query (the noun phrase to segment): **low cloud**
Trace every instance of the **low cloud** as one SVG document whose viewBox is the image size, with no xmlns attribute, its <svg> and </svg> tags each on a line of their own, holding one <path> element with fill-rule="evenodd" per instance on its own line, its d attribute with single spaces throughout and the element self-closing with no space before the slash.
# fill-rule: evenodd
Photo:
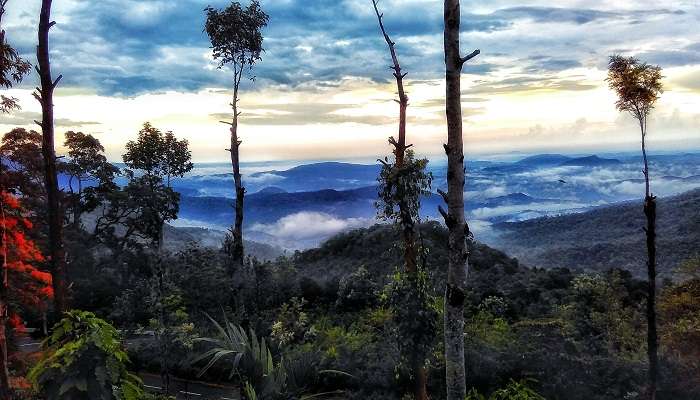
<svg viewBox="0 0 700 400">
<path fill-rule="evenodd" d="M 317 239 L 324 239 L 345 230 L 369 226 L 376 221 L 372 219 L 364 218 L 352 218 L 342 219 L 326 213 L 305 211 L 288 215 L 271 224 L 255 224 L 250 229 L 254 231 L 259 231 L 279 239 L 285 240 L 302 241 Z"/>
<path fill-rule="evenodd" d="M 278 182 L 285 179 L 285 177 L 271 173 L 258 173 L 260 174 L 251 175 L 244 178 L 246 182 L 257 184 L 264 184 Z"/>
<path fill-rule="evenodd" d="M 23 126 L 29 126 L 33 125 L 37 130 L 40 127 L 33 121 L 40 121 L 42 117 L 41 113 L 33 112 L 21 111 L 19 112 L 15 112 L 11 114 L 4 114 L 0 115 L 0 125 Z M 62 128 L 79 128 L 89 126 L 100 125 L 100 122 L 90 121 L 81 121 L 62 118 L 57 118 L 54 122 L 54 126 Z"/>
</svg>

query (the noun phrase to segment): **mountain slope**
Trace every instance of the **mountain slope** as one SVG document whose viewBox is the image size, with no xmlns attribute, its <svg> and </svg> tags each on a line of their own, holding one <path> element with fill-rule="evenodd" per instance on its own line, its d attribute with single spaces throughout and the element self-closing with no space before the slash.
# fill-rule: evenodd
<svg viewBox="0 0 700 400">
<path fill-rule="evenodd" d="M 571 159 L 564 162 L 559 165 L 564 166 L 605 166 L 616 165 L 621 164 L 620 160 L 603 158 L 593 155 L 592 156 L 582 157 Z"/>
<path fill-rule="evenodd" d="M 630 202 L 623 204 L 598 208 L 587 212 L 556 217 L 542 218 L 519 222 L 498 224 L 496 228 L 500 235 L 498 247 L 527 264 L 545 268 L 562 267 L 589 270 L 605 270 L 611 268 L 625 268 L 641 278 L 646 272 L 646 253 L 642 228 L 645 224 L 641 202 Z M 672 197 L 659 199 L 658 210 L 658 237 L 657 242 L 659 270 L 662 277 L 670 277 L 674 268 L 684 261 L 700 253 L 700 189 Z"/>
</svg>

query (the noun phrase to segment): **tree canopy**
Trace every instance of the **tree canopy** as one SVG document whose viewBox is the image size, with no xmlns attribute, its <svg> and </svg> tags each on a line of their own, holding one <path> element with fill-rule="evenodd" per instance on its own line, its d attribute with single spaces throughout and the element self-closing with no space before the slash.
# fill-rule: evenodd
<svg viewBox="0 0 700 400">
<path fill-rule="evenodd" d="M 617 109 L 622 112 L 628 112 L 639 120 L 643 120 L 653 108 L 663 90 L 661 68 L 640 61 L 633 57 L 625 57 L 618 55 L 610 56 L 607 81 L 610 88 L 615 91 L 618 97 L 616 104 Z"/>
<path fill-rule="evenodd" d="M 205 8 L 207 19 L 204 27 L 211 40 L 214 58 L 219 61 L 220 68 L 227 64 L 233 63 L 234 67 L 242 70 L 245 66 L 252 67 L 261 57 L 263 50 L 263 37 L 261 31 L 267 25 L 269 17 L 261 8 L 259 1 L 254 0 L 244 9 L 239 2 L 232 2 L 227 8 L 220 10 L 210 7 Z"/>
</svg>

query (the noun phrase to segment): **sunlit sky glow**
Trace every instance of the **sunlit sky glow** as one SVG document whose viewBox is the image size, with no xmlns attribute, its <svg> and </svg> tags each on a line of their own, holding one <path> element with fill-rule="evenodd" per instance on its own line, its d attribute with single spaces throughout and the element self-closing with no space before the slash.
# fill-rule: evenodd
<svg viewBox="0 0 700 400">
<path fill-rule="evenodd" d="M 605 1 L 581 0 L 552 2 L 462 1 L 464 53 L 479 47 L 483 54 L 466 66 L 462 80 L 466 146 L 469 153 L 560 151 L 565 152 L 635 150 L 639 139 L 635 123 L 614 109 L 614 97 L 604 83 L 607 56 L 614 53 L 633 55 L 663 68 L 665 91 L 650 122 L 650 146 L 659 150 L 700 149 L 700 4 L 696 1 Z M 78 130 L 96 135 L 106 146 L 109 158 L 118 161 L 126 141 L 134 138 L 144 121 L 188 139 L 196 161 L 218 161 L 227 159 L 228 130 L 217 121 L 229 118 L 231 72 L 217 69 L 202 29 L 206 4 L 223 7 L 228 1 L 170 0 L 54 0 L 54 18 L 58 24 L 51 32 L 53 73 L 65 75 L 55 97 L 57 131 Z M 240 132 L 243 139 L 242 158 L 248 161 L 261 160 L 374 158 L 389 151 L 386 138 L 396 132 L 398 111 L 386 47 L 379 33 L 370 0 L 262 0 L 271 22 L 264 33 L 266 51 L 256 71 L 256 82 L 246 82 L 241 102 L 243 111 Z M 406 84 L 410 99 L 408 135 L 420 154 L 439 155 L 445 134 L 444 111 L 444 66 L 442 52 L 442 2 L 433 0 L 383 0 L 380 4 L 408 77 Z M 40 0 L 10 0 L 5 27 L 8 39 L 33 63 Z M 23 111 L 0 117 L 0 128 L 6 131 L 18 125 L 31 128 L 41 109 L 30 94 L 38 79 L 33 75 L 10 93 L 21 100 Z"/>
</svg>

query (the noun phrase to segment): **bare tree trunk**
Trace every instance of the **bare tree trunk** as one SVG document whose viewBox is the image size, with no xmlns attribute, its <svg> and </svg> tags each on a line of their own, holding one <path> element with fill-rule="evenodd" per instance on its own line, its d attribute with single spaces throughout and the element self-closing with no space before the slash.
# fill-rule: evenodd
<svg viewBox="0 0 700 400">
<path fill-rule="evenodd" d="M 642 151 L 644 164 L 645 190 L 644 212 L 647 221 L 647 225 L 645 229 L 648 258 L 647 266 L 648 274 L 647 311 L 647 349 L 649 364 L 649 378 L 648 399 L 653 400 L 656 398 L 658 373 L 658 342 L 656 308 L 656 197 L 651 194 L 650 187 L 650 182 L 648 160 L 646 150 L 646 119 L 645 117 L 640 121 L 640 125 L 642 132 Z"/>
<path fill-rule="evenodd" d="M 470 233 L 465 219 L 464 206 L 464 196 L 465 174 L 463 148 L 460 75 L 464 63 L 479 54 L 479 49 L 465 57 L 460 57 L 460 0 L 444 0 L 444 41 L 446 72 L 446 112 L 448 135 L 448 143 L 444 146 L 448 159 L 448 170 L 447 175 L 448 193 L 440 192 L 449 207 L 447 213 L 440 207 L 440 211 L 449 230 L 449 259 L 447 283 L 445 294 L 445 305 L 444 324 L 447 400 L 463 400 L 466 395 L 466 380 L 464 346 L 464 306 L 467 281 L 469 250 L 467 244 L 467 239 Z"/>
<path fill-rule="evenodd" d="M 0 313 L 4 313 L 0 319 L 0 400 L 10 400 L 11 396 L 9 380 L 8 359 L 8 345 L 6 331 L 7 323 L 8 319 L 7 314 L 7 304 L 3 298 L 0 302 Z"/>
<path fill-rule="evenodd" d="M 2 253 L 0 257 L 2 257 L 2 273 L 0 287 L 0 400 L 10 400 L 11 396 L 9 382 L 8 353 L 8 343 L 6 331 L 9 318 L 9 300 L 8 296 L 9 288 L 8 276 L 7 257 L 6 228 L 4 197 L 0 201 L 0 209 L 2 221 Z M 0 195 L 4 195 L 4 187 L 3 191 Z"/>
<path fill-rule="evenodd" d="M 232 234 L 232 246 L 230 255 L 235 265 L 242 266 L 244 259 L 243 232 L 244 203 L 245 189 L 242 184 L 242 180 L 240 170 L 240 160 L 239 149 L 242 142 L 238 136 L 238 118 L 241 114 L 238 110 L 239 92 L 240 82 L 244 71 L 243 69 L 245 64 L 241 61 L 239 69 L 238 64 L 234 64 L 234 91 L 233 100 L 231 104 L 233 112 L 232 123 L 226 123 L 230 125 L 230 150 L 231 161 L 234 178 L 234 186 L 236 194 L 235 207 L 235 216 Z"/>
<path fill-rule="evenodd" d="M 392 60 L 392 70 L 397 84 L 399 111 L 399 125 L 398 142 L 393 136 L 389 138 L 389 142 L 394 146 L 395 163 L 394 168 L 399 174 L 404 165 L 406 150 L 413 145 L 406 145 L 406 120 L 408 100 L 403 83 L 403 79 L 406 75 L 402 70 L 395 49 L 395 44 L 388 35 L 383 24 L 383 15 L 379 12 L 377 1 L 373 0 L 373 4 L 382 34 L 388 46 Z M 404 261 L 406 272 L 415 278 L 418 272 L 415 233 L 415 225 L 408 204 L 403 200 L 406 194 L 398 193 L 398 203 L 404 250 Z M 413 379 L 414 400 L 428 400 L 427 385 L 427 373 L 424 366 L 424 362 L 417 353 L 411 360 L 411 367 Z"/>
<path fill-rule="evenodd" d="M 73 217 L 73 227 L 76 231 L 80 229 L 81 225 L 81 221 L 82 209 L 80 201 L 82 194 L 82 182 L 79 176 L 78 179 L 78 189 L 77 196 L 74 200 Z"/>
<path fill-rule="evenodd" d="M 45 167 L 45 182 L 48 200 L 49 251 L 54 293 L 54 307 L 56 312 L 60 313 L 68 310 L 67 296 L 65 252 L 62 239 L 63 218 L 60 205 L 60 193 L 58 185 L 56 166 L 56 155 L 54 145 L 53 93 L 62 76 L 52 81 L 49 53 L 49 30 L 56 23 L 50 20 L 50 16 L 52 0 L 42 0 L 42 4 L 39 23 L 38 36 L 39 44 L 37 48 L 38 70 L 41 83 L 40 93 L 34 93 L 42 107 L 42 151 Z"/>
</svg>

